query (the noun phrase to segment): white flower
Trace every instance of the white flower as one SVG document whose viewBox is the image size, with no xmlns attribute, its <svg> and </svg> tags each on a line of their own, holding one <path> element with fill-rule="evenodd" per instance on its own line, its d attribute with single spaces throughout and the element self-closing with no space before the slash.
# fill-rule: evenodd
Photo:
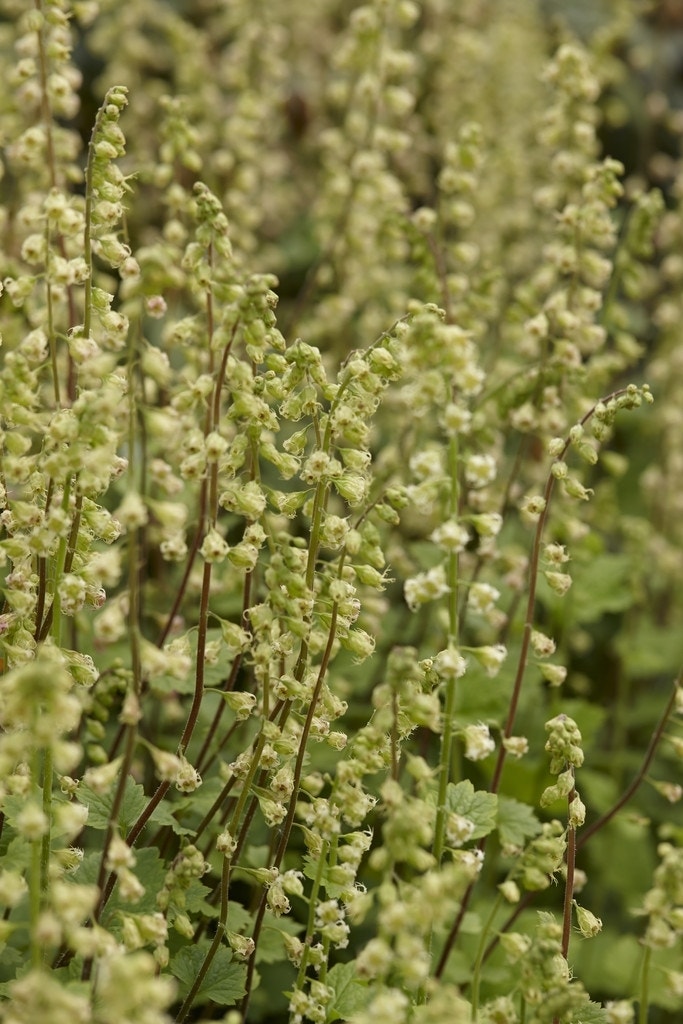
<svg viewBox="0 0 683 1024">
<path fill-rule="evenodd" d="M 572 582 L 572 578 L 569 574 L 549 571 L 545 571 L 544 574 L 547 581 L 552 590 L 556 592 L 559 596 L 563 596 L 570 589 Z"/>
<path fill-rule="evenodd" d="M 540 657 L 548 657 L 555 653 L 556 646 L 555 641 L 540 631 L 536 630 L 532 630 L 531 637 L 531 645 L 536 655 Z"/>
<path fill-rule="evenodd" d="M 444 565 L 440 565 L 407 580 L 404 586 L 404 595 L 409 608 L 414 611 L 421 605 L 439 598 L 449 592 Z"/>
<path fill-rule="evenodd" d="M 210 563 L 223 561 L 229 550 L 228 544 L 216 529 L 211 529 L 207 533 L 201 545 L 200 552 L 204 559 Z"/>
<path fill-rule="evenodd" d="M 467 661 L 456 648 L 448 648 L 439 652 L 434 659 L 433 666 L 439 676 L 445 679 L 461 678 L 465 673 L 467 666 Z"/>
<path fill-rule="evenodd" d="M 114 835 L 111 840 L 107 854 L 107 859 L 106 864 L 107 870 L 119 872 L 123 868 L 130 868 L 134 866 L 136 862 L 135 854 L 128 844 L 119 835 Z"/>
<path fill-rule="evenodd" d="M 500 597 L 500 591 L 490 584 L 474 582 L 470 587 L 468 594 L 468 604 L 470 609 L 476 613 L 483 614 L 492 610 L 495 604 Z"/>
<path fill-rule="evenodd" d="M 135 529 L 143 526 L 147 523 L 148 517 L 148 513 L 144 501 L 138 492 L 133 491 L 129 491 L 124 497 L 115 514 L 116 517 L 123 527 L 128 530 Z"/>
<path fill-rule="evenodd" d="M 49 826 L 49 821 L 42 809 L 37 803 L 32 802 L 27 804 L 24 808 L 17 816 L 15 822 L 16 828 L 20 835 L 29 840 L 34 841 L 40 838 L 48 832 Z"/>
<path fill-rule="evenodd" d="M 539 666 L 544 679 L 548 682 L 550 686 L 557 687 L 563 684 L 567 676 L 567 668 L 564 666 L 547 663 L 540 663 Z"/>
<path fill-rule="evenodd" d="M 463 732 L 463 737 L 465 741 L 465 757 L 470 760 L 476 761 L 485 759 L 495 748 L 495 743 L 490 735 L 489 728 L 486 724 L 482 723 L 468 725 Z"/>
<path fill-rule="evenodd" d="M 444 549 L 449 552 L 462 552 L 465 548 L 469 540 L 469 533 L 465 526 L 460 523 L 456 520 L 449 520 L 435 529 L 430 536 L 430 540 Z"/>
<path fill-rule="evenodd" d="M 496 475 L 496 463 L 493 456 L 485 454 L 472 454 L 465 461 L 465 478 L 469 486 L 473 488 L 480 488 L 485 486 L 494 480 Z"/>
<path fill-rule="evenodd" d="M 495 677 L 498 673 L 503 662 L 507 656 L 507 648 L 501 644 L 487 645 L 472 649 L 472 653 L 483 667 L 489 677 Z"/>
<path fill-rule="evenodd" d="M 197 770 L 190 764 L 184 756 L 181 759 L 181 764 L 175 779 L 175 786 L 181 792 L 187 793 L 192 792 L 198 788 L 202 782 L 201 776 Z"/>
<path fill-rule="evenodd" d="M 524 519 L 529 522 L 537 522 L 545 508 L 546 502 L 542 496 L 536 495 L 531 495 L 525 497 L 520 507 L 521 512 Z"/>
<path fill-rule="evenodd" d="M 513 757 L 520 758 L 528 752 L 528 741 L 526 737 L 522 736 L 511 736 L 502 739 L 503 745 L 507 752 Z"/>
<path fill-rule="evenodd" d="M 469 819 L 457 813 L 452 812 L 447 816 L 446 827 L 446 839 L 449 847 L 461 847 L 466 841 L 470 839 L 474 831 L 474 823 Z"/>
</svg>

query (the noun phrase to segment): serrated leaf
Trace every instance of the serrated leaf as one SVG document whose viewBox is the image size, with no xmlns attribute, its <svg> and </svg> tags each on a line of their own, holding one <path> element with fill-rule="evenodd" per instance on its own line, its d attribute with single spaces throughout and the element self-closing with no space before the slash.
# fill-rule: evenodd
<svg viewBox="0 0 683 1024">
<path fill-rule="evenodd" d="M 242 905 L 234 901 L 230 901 L 228 911 L 228 915 L 227 926 L 231 931 L 246 935 L 250 935 L 253 927 L 253 915 L 248 912 Z"/>
<path fill-rule="evenodd" d="M 447 788 L 446 804 L 450 810 L 467 818 L 474 824 L 474 831 L 470 838 L 477 839 L 487 835 L 496 828 L 496 823 L 498 800 L 497 795 L 482 791 L 475 791 L 473 784 L 468 780 L 464 780 L 457 784 L 450 783 Z"/>
<path fill-rule="evenodd" d="M 596 1003 L 590 1002 L 585 1006 L 576 1011 L 576 1024 L 608 1024 L 608 1018 L 606 1012 L 602 1006 Z"/>
<path fill-rule="evenodd" d="M 10 870 L 22 873 L 27 869 L 30 859 L 30 843 L 22 836 L 14 834 L 7 844 L 6 849 L 2 850 L 1 856 L 2 866 L 4 870 Z M 10 828 L 6 827 L 3 830 L 3 839 L 7 839 L 12 834 Z M 5 824 L 7 827 L 7 820 Z"/>
<path fill-rule="evenodd" d="M 194 835 L 195 829 L 182 826 L 172 812 L 170 803 L 162 800 L 154 810 L 151 816 L 151 820 L 156 824 L 160 826 L 169 826 L 175 834 L 181 836 L 190 835 Z"/>
<path fill-rule="evenodd" d="M 206 885 L 196 878 L 192 878 L 189 883 L 186 889 L 183 890 L 184 904 L 184 909 L 191 915 L 199 913 L 211 917 L 218 916 L 218 908 L 213 906 L 206 901 L 211 892 L 211 888 Z M 234 932 L 240 929 L 235 927 L 234 922 L 229 925 Z M 232 904 L 229 912 L 232 914 Z"/>
<path fill-rule="evenodd" d="M 89 808 L 87 826 L 97 829 L 105 829 L 109 826 L 112 805 L 114 800 L 116 788 L 116 783 L 104 794 L 96 793 L 84 783 L 80 783 L 77 793 L 78 801 Z M 137 819 L 148 802 L 142 785 L 135 783 L 131 775 L 126 781 L 123 799 L 119 817 L 119 823 L 126 832 Z"/>
<path fill-rule="evenodd" d="M 116 885 L 106 906 L 101 922 L 110 929 L 116 930 L 117 926 L 114 922 L 116 912 L 121 909 L 138 913 L 152 913 L 158 910 L 156 899 L 158 893 L 163 887 L 167 869 L 156 848 L 135 849 L 136 862 L 132 870 L 146 890 L 140 899 L 136 904 L 121 899 L 119 886 Z M 86 855 L 73 877 L 78 884 L 93 884 L 97 883 L 101 855 L 98 851 Z"/>
<path fill-rule="evenodd" d="M 528 805 L 508 797 L 500 796 L 498 800 L 497 823 L 501 843 L 505 846 L 523 847 L 527 839 L 538 835 L 541 831 L 541 825 L 532 808 Z"/>
<path fill-rule="evenodd" d="M 367 983 L 362 982 L 358 977 L 355 963 L 352 961 L 348 963 L 334 965 L 327 974 L 326 984 L 334 989 L 334 996 L 328 1008 L 326 1019 L 327 1024 L 337 1020 L 346 1021 L 357 1012 L 365 1007 L 371 998 Z"/>
<path fill-rule="evenodd" d="M 224 1007 L 233 1006 L 245 993 L 246 965 L 232 962 L 232 952 L 222 945 L 216 952 L 203 979 L 195 999 L 196 1006 L 211 1001 Z M 189 992 L 202 967 L 209 945 L 183 947 L 171 961 L 169 969 L 179 982 L 180 995 L 183 999 Z"/>
</svg>

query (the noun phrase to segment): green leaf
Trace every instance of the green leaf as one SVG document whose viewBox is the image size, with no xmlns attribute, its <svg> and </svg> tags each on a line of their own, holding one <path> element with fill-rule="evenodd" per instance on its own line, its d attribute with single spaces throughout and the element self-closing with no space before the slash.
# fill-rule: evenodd
<svg viewBox="0 0 683 1024">
<path fill-rule="evenodd" d="M 496 823 L 498 800 L 497 795 L 482 791 L 475 791 L 472 783 L 468 780 L 464 780 L 457 784 L 450 783 L 447 788 L 447 796 L 446 800 L 448 809 L 469 819 L 475 826 L 471 839 L 477 839 L 487 835 L 496 828 Z"/>
<path fill-rule="evenodd" d="M 326 983 L 334 989 L 334 996 L 327 1011 L 326 1020 L 327 1024 L 338 1020 L 345 1021 L 366 1006 L 371 996 L 369 992 L 367 983 L 363 982 L 358 978 L 355 963 L 353 960 L 347 963 L 334 965 L 327 974 Z"/>
<path fill-rule="evenodd" d="M 615 647 L 622 659 L 627 677 L 631 679 L 667 673 L 675 673 L 683 656 L 683 634 L 677 624 L 674 628 L 660 628 L 645 618 L 641 618 L 620 634 L 615 641 Z"/>
<path fill-rule="evenodd" d="M 225 1007 L 234 1005 L 245 993 L 246 969 L 245 965 L 232 962 L 232 952 L 222 945 L 216 952 L 195 998 L 196 1005 L 212 1001 Z M 208 948 L 208 944 L 183 947 L 170 962 L 170 971 L 179 981 L 180 997 L 185 998 L 195 981 L 204 962 Z"/>
<path fill-rule="evenodd" d="M 206 901 L 211 892 L 211 887 L 207 886 L 196 878 L 192 878 L 189 883 L 186 889 L 183 890 L 184 908 L 190 915 L 199 913 L 211 917 L 218 916 L 218 908 L 213 906 Z M 234 931 L 240 931 L 233 922 L 228 926 Z M 230 915 L 232 916 L 234 905 L 230 904 Z"/>
<path fill-rule="evenodd" d="M 227 926 L 231 931 L 246 935 L 251 935 L 253 928 L 253 915 L 240 904 L 231 900 L 228 909 L 228 913 Z"/>
<path fill-rule="evenodd" d="M 288 918 L 282 917 L 277 920 L 277 925 L 268 924 L 263 926 L 259 939 L 255 955 L 257 963 L 266 964 L 275 963 L 286 959 L 286 953 L 283 940 L 283 934 L 295 935 L 303 930 L 304 925 Z"/>
<path fill-rule="evenodd" d="M 592 557 L 590 561 L 576 566 L 573 572 L 574 580 L 571 592 L 572 601 L 571 608 L 578 622 L 585 624 L 597 621 L 606 613 L 624 611 L 633 604 L 634 596 L 631 581 L 633 570 L 633 563 L 630 556 L 622 554 L 605 554 Z"/>
<path fill-rule="evenodd" d="M 640 968 L 642 964 L 642 947 L 637 936 L 633 934 L 620 934 L 616 928 L 610 927 L 609 921 L 602 932 L 590 940 L 573 942 L 571 954 L 572 965 L 588 991 L 599 991 L 604 998 L 630 998 L 638 992 Z M 615 872 L 620 869 L 615 865 Z M 624 843 L 627 850 L 629 844 Z M 646 877 L 652 877 L 650 872 Z"/>
<path fill-rule="evenodd" d="M 89 808 L 87 826 L 97 829 L 106 829 L 110 823 L 111 812 L 116 790 L 116 785 L 112 786 L 109 791 L 103 794 L 97 793 L 88 787 L 85 783 L 81 783 L 78 788 L 78 801 Z M 123 830 L 127 831 L 137 819 L 148 802 L 142 785 L 135 783 L 131 775 L 126 779 L 125 790 L 119 817 L 119 822 Z"/>
<path fill-rule="evenodd" d="M 330 880 L 329 876 L 330 870 L 330 865 L 325 864 L 321 874 L 320 880 L 321 886 L 329 897 L 333 899 L 338 898 L 346 887 Z M 305 858 L 303 866 L 303 872 L 306 877 L 314 881 L 318 875 L 319 857 L 308 854 Z"/>
<path fill-rule="evenodd" d="M 576 1011 L 575 1024 L 608 1024 L 608 1018 L 605 1011 L 601 1005 L 591 1002 L 585 1006 Z"/>
<path fill-rule="evenodd" d="M 181 679 L 165 673 L 155 677 L 150 684 L 152 692 L 165 693 L 190 694 L 194 692 L 195 686 L 195 670 L 197 651 L 198 630 L 194 626 L 188 633 L 188 642 L 193 666 L 187 675 Z M 230 673 L 235 656 L 235 652 L 224 643 L 219 646 L 218 656 L 215 661 L 205 663 L 204 670 L 204 686 L 220 688 Z M 209 643 L 221 639 L 221 630 L 217 628 L 210 628 L 207 632 L 207 639 Z"/>
<path fill-rule="evenodd" d="M 140 900 L 135 904 L 122 900 L 120 894 L 120 887 L 116 885 L 106 906 L 101 923 L 112 930 L 118 929 L 115 920 L 116 912 L 122 909 L 128 912 L 132 910 L 136 913 L 152 913 L 158 910 L 156 899 L 158 893 L 163 887 L 167 868 L 156 847 L 135 849 L 136 863 L 132 870 L 146 890 Z M 93 884 L 97 882 L 101 856 L 100 852 L 94 851 L 86 855 L 74 876 L 74 880 L 79 884 Z"/>
<path fill-rule="evenodd" d="M 538 835 L 541 830 L 541 825 L 531 807 L 512 798 L 501 796 L 498 799 L 497 824 L 501 843 L 505 846 L 524 847 L 527 839 Z"/>
<path fill-rule="evenodd" d="M 195 829 L 182 826 L 172 812 L 171 807 L 172 805 L 167 802 L 162 800 L 154 810 L 151 816 L 151 820 L 156 824 L 160 826 L 169 826 L 175 834 L 180 836 L 189 835 L 194 835 Z"/>
</svg>

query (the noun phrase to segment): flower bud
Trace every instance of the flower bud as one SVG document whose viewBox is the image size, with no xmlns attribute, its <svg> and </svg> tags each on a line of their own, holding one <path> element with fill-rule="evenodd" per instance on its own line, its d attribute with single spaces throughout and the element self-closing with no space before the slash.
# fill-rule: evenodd
<svg viewBox="0 0 683 1024">
<path fill-rule="evenodd" d="M 577 916 L 577 920 L 580 932 L 584 938 L 591 938 L 598 934 L 602 929 L 602 920 L 588 910 L 582 907 L 575 901 L 573 901 Z"/>
</svg>

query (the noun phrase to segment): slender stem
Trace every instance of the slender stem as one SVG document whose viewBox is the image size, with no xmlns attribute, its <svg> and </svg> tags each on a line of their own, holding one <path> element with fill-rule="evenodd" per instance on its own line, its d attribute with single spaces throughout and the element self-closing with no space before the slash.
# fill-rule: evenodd
<svg viewBox="0 0 683 1024">
<path fill-rule="evenodd" d="M 391 731 L 390 735 L 391 751 L 391 778 L 396 781 L 399 779 L 399 741 L 398 722 L 399 706 L 397 688 L 397 684 L 392 685 L 391 702 Z"/>
<path fill-rule="evenodd" d="M 631 783 L 612 807 L 588 827 L 583 828 L 576 842 L 576 853 L 580 851 L 590 837 L 607 825 L 633 796 L 644 780 L 659 744 L 667 721 L 675 704 L 678 687 L 683 679 L 683 672 L 681 672 L 674 683 L 669 700 L 651 737 L 646 754 L 640 768 Z M 538 893 L 529 891 L 521 900 L 513 912 L 499 930 L 499 934 L 508 931 L 522 913 L 533 901 Z M 498 936 L 494 936 L 483 955 L 486 961 L 498 944 Z"/>
<path fill-rule="evenodd" d="M 186 1018 L 200 989 L 206 975 L 225 934 L 227 924 L 228 908 L 228 897 L 231 859 L 224 856 L 223 861 L 221 880 L 221 906 L 215 935 L 194 981 L 176 1017 L 177 1024 L 181 1024 Z"/>
<path fill-rule="evenodd" d="M 473 969 L 472 976 L 471 1000 L 472 1006 L 472 1021 L 477 1022 L 480 993 L 481 970 L 485 956 L 485 943 L 503 899 L 502 894 L 498 894 L 487 920 L 481 932 L 477 955 Z"/>
<path fill-rule="evenodd" d="M 643 960 L 641 971 L 641 978 L 639 1008 L 638 1024 L 647 1024 L 649 1005 L 649 991 L 650 971 L 652 955 L 652 948 L 647 944 L 644 948 Z"/>
<path fill-rule="evenodd" d="M 84 284 L 84 311 L 83 334 L 86 338 L 90 336 L 92 317 L 92 307 L 93 285 L 92 219 L 94 195 L 93 183 L 95 156 L 94 147 L 100 125 L 101 110 L 94 123 L 89 142 L 85 174 L 85 198 L 84 221 L 83 256 L 87 266 L 87 271 Z"/>
<path fill-rule="evenodd" d="M 215 936 L 207 952 L 197 977 L 181 1008 L 176 1019 L 179 1024 L 185 1019 L 199 990 L 201 984 L 218 949 L 225 930 L 228 908 L 229 870 L 230 861 L 224 857 L 220 891 L 221 895 L 221 908 L 218 928 Z M 234 837 L 239 822 L 250 794 L 251 788 L 258 770 L 261 756 L 266 739 L 265 733 L 261 731 L 253 754 L 251 758 L 248 774 L 243 781 L 241 791 L 232 815 L 229 831 Z M 238 852 L 234 850 L 233 857 Z"/>
<path fill-rule="evenodd" d="M 47 593 L 47 558 L 44 556 L 38 556 L 38 588 L 37 603 L 35 617 L 35 629 L 34 634 L 37 641 L 43 631 L 43 618 Z M 45 499 L 45 510 L 48 511 L 51 505 L 54 488 L 54 479 L 50 477 L 47 485 Z"/>
<path fill-rule="evenodd" d="M 640 768 L 630 784 L 611 808 L 589 826 L 583 829 L 577 844 L 577 850 L 582 848 L 589 838 L 615 817 L 619 810 L 630 800 L 646 777 L 659 745 L 667 723 L 676 703 L 678 689 L 683 683 L 683 669 L 675 681 L 668 701 L 650 739 L 646 753 Z"/>
<path fill-rule="evenodd" d="M 38 938 L 38 920 L 41 912 L 42 892 L 41 875 L 42 871 L 41 854 L 41 841 L 37 839 L 31 842 L 30 859 L 29 896 L 30 932 L 31 962 L 34 968 L 40 967 L 42 960 L 42 946 Z"/>
<path fill-rule="evenodd" d="M 45 275 L 46 279 L 46 322 L 55 404 L 58 409 L 61 405 L 59 376 L 58 372 L 56 339 L 54 325 L 53 293 L 51 279 L 51 265 L 50 232 L 49 223 L 46 219 L 45 231 L 46 259 Z"/>
<path fill-rule="evenodd" d="M 333 648 L 336 632 L 338 605 L 334 601 L 326 646 L 321 662 L 316 682 L 302 730 L 293 776 L 293 787 L 286 817 L 282 829 L 278 845 L 271 865 L 278 868 L 288 847 L 296 809 L 299 788 L 308 739 L 313 719 Z M 242 1015 L 245 1020 L 250 997 L 256 957 L 252 957 L 249 962 L 245 994 L 242 1006 Z M 261 899 L 257 913 L 252 934 L 255 944 L 258 942 L 266 907 L 266 893 Z M 341 576 L 343 561 L 342 556 L 339 571 Z"/>
<path fill-rule="evenodd" d="M 211 563 L 207 561 L 203 565 L 202 584 L 200 598 L 195 676 L 195 686 L 192 703 L 179 745 L 179 750 L 183 755 L 187 748 L 197 722 L 204 693 L 205 656 L 208 625 L 208 609 L 212 569 Z"/>
<path fill-rule="evenodd" d="M 41 19 L 41 23 L 37 33 L 39 60 L 39 71 L 41 91 L 41 114 L 45 130 L 46 144 L 46 161 L 49 178 L 50 187 L 54 188 L 57 184 L 56 175 L 56 162 L 54 145 L 53 124 L 52 112 L 48 87 L 48 56 L 46 50 L 44 30 L 44 20 Z M 43 13 L 43 5 L 42 0 L 34 0 L 34 5 L 37 11 Z"/>
<path fill-rule="evenodd" d="M 568 824 L 567 834 L 566 865 L 566 876 L 563 909 L 563 921 L 561 950 L 563 958 L 567 961 L 571 934 L 571 929 L 576 853 L 576 828 Z M 573 787 L 568 796 L 568 806 L 576 796 L 576 791 Z M 553 1016 L 553 1024 L 560 1024 L 560 1016 Z"/>
<path fill-rule="evenodd" d="M 309 902 L 306 933 L 304 943 L 304 949 L 297 977 L 296 988 L 301 989 L 304 983 L 308 959 L 308 955 L 315 928 L 315 913 L 324 872 L 327 861 L 327 852 L 329 848 L 329 841 L 324 841 L 317 862 L 316 873 L 309 897 Z"/>
<path fill-rule="evenodd" d="M 186 591 L 197 554 L 203 538 L 202 525 L 205 520 L 208 484 L 204 479 L 200 489 L 197 517 L 198 526 L 188 553 L 182 579 L 175 590 L 174 600 L 164 625 L 157 640 L 157 646 L 162 647 L 174 623 Z"/>
<path fill-rule="evenodd" d="M 545 504 L 536 526 L 530 560 L 528 580 L 528 596 L 522 642 L 513 689 L 503 733 L 504 739 L 508 739 L 512 734 L 527 663 L 533 624 L 538 576 L 538 566 L 540 558 L 541 541 L 549 510 L 549 506 L 556 479 L 549 473 L 543 496 Z M 491 793 L 498 793 L 507 752 L 505 745 L 502 741 L 498 748 L 498 753 L 490 788 Z M 565 454 L 568 442 L 560 458 Z"/>
<path fill-rule="evenodd" d="M 129 776 L 133 761 L 138 730 L 136 724 L 123 725 L 125 732 L 125 742 L 123 758 L 109 815 L 109 820 L 100 858 L 98 882 L 101 895 L 93 920 L 98 920 L 111 893 L 116 876 L 113 871 L 107 879 L 107 863 L 109 848 L 119 828 L 119 819 Z M 140 642 L 141 588 L 140 573 L 140 530 L 136 527 L 128 529 L 127 540 L 128 570 L 128 629 L 130 641 L 132 692 L 139 699 L 142 688 L 142 672 Z M 134 454 L 137 450 L 136 439 L 138 421 L 136 395 L 134 386 L 136 349 L 135 341 L 131 339 L 128 356 L 128 375 L 131 382 L 128 412 L 128 448 L 131 455 L 130 470 L 131 478 L 135 480 Z M 83 977 L 88 978 L 93 961 L 88 957 L 83 965 Z"/>
<path fill-rule="evenodd" d="M 454 722 L 457 686 L 456 676 L 449 676 L 446 682 L 446 690 L 440 753 L 436 819 L 433 846 L 433 855 L 438 863 L 442 858 L 445 844 L 446 802 L 452 756 L 454 733 Z M 448 646 L 456 647 L 458 640 L 458 574 L 459 556 L 455 550 L 448 554 L 447 569 L 448 597 Z M 449 440 L 448 459 L 450 484 L 448 508 L 449 518 L 456 518 L 458 511 L 459 494 L 458 477 L 458 438 L 455 433 Z"/>
<path fill-rule="evenodd" d="M 43 901 L 46 900 L 49 887 L 49 870 L 51 847 L 52 801 L 53 779 L 53 752 L 49 743 L 42 752 L 42 807 L 47 823 L 47 829 L 41 840 L 40 861 L 40 889 Z M 58 546 L 55 561 L 54 585 L 52 607 L 51 636 L 56 646 L 60 648 L 62 640 L 62 621 L 61 602 L 59 594 L 59 586 L 65 571 L 68 548 L 68 538 L 61 537 Z M 69 508 L 72 482 L 71 477 L 65 479 L 62 501 L 62 508 L 66 513 Z"/>
<path fill-rule="evenodd" d="M 215 756 L 207 757 L 212 740 L 217 730 L 226 707 L 225 701 L 221 700 L 208 730 L 196 759 L 196 769 L 201 772 L 206 769 L 213 761 Z M 251 585 L 253 577 L 253 571 L 247 571 L 244 578 L 241 623 L 243 627 L 248 624 L 247 612 L 251 601 Z M 235 655 L 230 672 L 223 686 L 224 692 L 231 692 L 234 687 L 244 655 L 240 652 Z"/>
<path fill-rule="evenodd" d="M 503 733 L 503 739 L 509 738 L 512 734 L 528 658 L 534 615 L 539 562 L 542 537 L 547 520 L 556 477 L 549 472 L 543 495 L 544 504 L 536 526 L 529 565 L 527 606 L 521 646 L 513 689 Z M 449 932 L 434 977 L 439 978 L 443 972 L 455 943 L 476 883 L 475 879 L 467 888 L 458 913 Z M 499 790 L 507 752 L 505 745 L 501 742 L 489 790 L 495 794 Z M 598 404 L 607 404 L 627 393 L 629 389 L 618 389 L 592 406 L 579 422 L 582 427 L 591 419 Z M 572 440 L 568 437 L 561 451 L 553 461 L 563 461 L 571 445 Z M 481 851 L 485 849 L 487 836 L 478 844 Z M 588 837 L 584 834 L 583 841 Z"/>
<path fill-rule="evenodd" d="M 63 565 L 60 576 L 71 571 L 74 556 L 76 549 L 81 520 L 82 502 L 83 495 L 78 492 L 75 502 L 71 527 L 67 541 Z M 43 620 L 37 638 L 39 642 L 43 642 L 53 628 L 53 618 L 58 612 L 54 599 L 48 611 Z"/>
<path fill-rule="evenodd" d="M 52 802 L 53 779 L 54 771 L 52 749 L 48 746 L 44 749 L 43 756 L 42 785 L 42 807 L 48 826 L 46 833 L 42 838 L 41 847 L 41 882 L 40 887 L 45 901 L 49 888 L 49 873 L 51 846 Z"/>
<path fill-rule="evenodd" d="M 198 632 L 195 677 L 195 688 L 191 707 L 179 745 L 180 753 L 185 754 L 196 725 L 204 693 L 205 656 L 208 627 L 208 613 L 212 571 L 212 562 L 204 561 L 198 621 Z M 220 365 L 215 381 L 212 402 L 207 410 L 206 429 L 207 434 L 216 428 L 220 415 L 220 397 L 228 359 L 237 330 L 237 322 L 233 327 L 230 338 L 224 347 Z M 215 461 L 210 468 L 209 475 L 205 530 L 215 528 L 218 510 L 218 465 Z M 213 333 L 213 301 L 210 288 L 206 295 L 208 334 L 210 355 L 212 356 L 211 341 Z"/>
<path fill-rule="evenodd" d="M 570 943 L 575 871 L 576 857 L 576 828 L 569 823 L 567 831 L 566 872 L 563 914 L 562 951 L 563 958 L 567 959 Z M 569 808 L 577 796 L 574 786 L 567 797 Z"/>
<path fill-rule="evenodd" d="M 550 504 L 555 484 L 555 478 L 551 471 L 548 475 L 543 495 L 544 504 L 537 523 L 533 542 L 528 574 L 528 597 L 522 642 L 513 689 L 503 734 L 505 740 L 512 735 L 527 662 L 533 624 L 542 537 L 549 514 Z M 490 789 L 493 794 L 498 792 L 507 752 L 505 745 L 500 743 Z M 626 393 L 626 389 L 619 389 L 602 399 L 588 410 L 579 422 L 580 427 L 585 425 L 592 417 L 598 404 L 606 404 Z M 563 461 L 572 443 L 568 436 L 560 453 L 554 458 L 553 463 Z"/>
</svg>

